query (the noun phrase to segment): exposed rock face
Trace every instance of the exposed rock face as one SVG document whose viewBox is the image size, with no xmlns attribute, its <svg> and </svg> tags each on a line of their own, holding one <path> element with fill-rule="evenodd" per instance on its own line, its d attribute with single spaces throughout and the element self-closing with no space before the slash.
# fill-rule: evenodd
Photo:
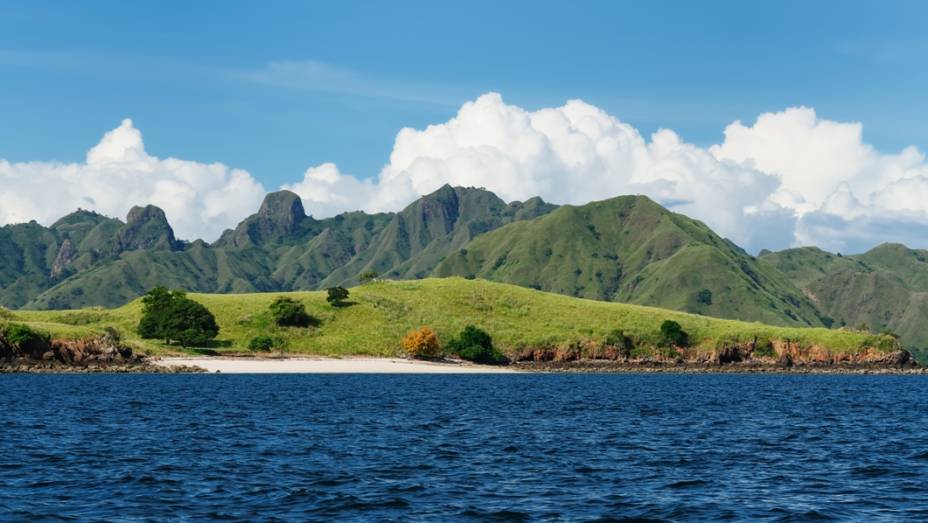
<svg viewBox="0 0 928 523">
<path fill-rule="evenodd" d="M 267 194 L 257 214 L 251 216 L 239 224 L 234 231 L 227 231 L 216 245 L 229 245 L 240 248 L 263 245 L 271 240 L 287 239 L 295 241 L 301 238 L 300 233 L 304 223 L 311 219 L 305 213 L 300 197 L 291 191 L 284 190 Z"/>
<path fill-rule="evenodd" d="M 64 274 L 69 264 L 76 256 L 76 250 L 74 249 L 70 240 L 66 238 L 63 241 L 50 271 L 50 277 L 56 279 Z"/>
<path fill-rule="evenodd" d="M 306 217 L 301 198 L 291 191 L 283 190 L 277 192 L 269 193 L 265 198 L 258 212 L 259 217 L 276 232 L 287 234 L 293 232 L 300 223 Z"/>
<path fill-rule="evenodd" d="M 126 223 L 116 234 L 114 248 L 116 254 L 127 251 L 142 250 L 174 250 L 178 247 L 178 243 L 162 209 L 152 205 L 148 205 L 144 207 L 133 207 L 128 214 Z"/>
<path fill-rule="evenodd" d="M 719 369 L 748 368 L 787 369 L 793 367 L 826 369 L 916 369 L 918 365 L 909 352 L 899 347 L 889 351 L 871 347 L 855 351 L 832 351 L 816 345 L 804 346 L 792 341 L 774 341 L 760 350 L 754 342 L 722 346 L 710 351 L 694 348 L 650 349 L 645 356 L 632 357 L 629 349 L 597 345 L 593 343 L 578 343 L 561 346 L 548 346 L 524 348 L 512 356 L 513 362 L 544 364 L 588 364 L 592 362 L 618 362 L 632 366 L 700 366 Z"/>
<path fill-rule="evenodd" d="M 159 373 L 190 372 L 202 372 L 203 368 L 183 367 L 175 368 L 152 365 L 144 357 L 134 354 L 131 348 L 122 344 L 111 335 L 103 335 L 93 338 L 73 340 L 49 339 L 41 336 L 33 337 L 26 342 L 14 343 L 0 334 L 0 372 L 135 372 L 155 372 Z"/>
</svg>

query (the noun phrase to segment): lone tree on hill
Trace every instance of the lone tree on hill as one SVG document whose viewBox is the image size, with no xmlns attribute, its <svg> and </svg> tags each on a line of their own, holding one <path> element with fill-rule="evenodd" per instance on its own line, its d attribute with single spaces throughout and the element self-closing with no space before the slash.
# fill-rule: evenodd
<svg viewBox="0 0 928 523">
<path fill-rule="evenodd" d="M 277 297 L 269 307 L 274 322 L 279 326 L 306 327 L 318 323 L 318 321 L 306 312 L 304 304 L 290 298 L 284 297 Z"/>
<path fill-rule="evenodd" d="M 186 297 L 185 292 L 179 290 L 171 291 L 159 285 L 147 293 L 142 300 L 143 305 L 142 316 L 137 329 L 139 335 L 145 339 L 162 339 L 167 343 L 178 342 L 184 347 L 206 344 L 218 335 L 219 328 L 212 313 L 203 305 Z"/>
<path fill-rule="evenodd" d="M 343 307 L 349 304 L 345 301 L 349 298 L 349 291 L 343 287 L 339 286 L 327 289 L 327 296 L 326 300 L 334 307 Z"/>
</svg>

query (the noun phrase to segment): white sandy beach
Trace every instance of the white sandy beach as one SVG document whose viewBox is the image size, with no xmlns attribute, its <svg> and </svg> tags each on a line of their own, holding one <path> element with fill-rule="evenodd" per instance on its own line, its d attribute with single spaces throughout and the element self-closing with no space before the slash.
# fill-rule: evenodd
<svg viewBox="0 0 928 523">
<path fill-rule="evenodd" d="M 516 371 L 502 367 L 464 363 L 439 363 L 390 358 L 253 358 L 211 357 L 166 357 L 152 361 L 157 365 L 168 366 L 197 366 L 205 369 L 209 372 L 232 373 L 382 373 L 413 374 L 506 373 L 512 373 Z"/>
</svg>

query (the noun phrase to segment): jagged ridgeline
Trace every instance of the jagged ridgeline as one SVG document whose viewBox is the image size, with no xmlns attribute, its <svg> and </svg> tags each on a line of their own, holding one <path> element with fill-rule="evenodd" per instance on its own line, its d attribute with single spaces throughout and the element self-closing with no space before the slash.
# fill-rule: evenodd
<svg viewBox="0 0 928 523">
<path fill-rule="evenodd" d="M 757 260 L 698 221 L 671 212 L 644 196 L 624 196 L 580 206 L 556 206 L 537 199 L 507 203 L 485 189 L 444 186 L 396 213 L 371 214 L 352 212 L 321 220 L 306 214 L 299 196 L 285 190 L 267 195 L 259 211 L 212 243 L 177 241 L 163 212 L 154 206 L 132 208 L 125 222 L 86 211 L 74 212 L 47 228 L 34 222 L 0 227 L 0 305 L 12 308 L 56 309 L 122 305 L 159 284 L 195 292 L 230 293 L 306 290 L 355 285 L 362 274 L 374 272 L 387 279 L 417 279 L 429 276 L 476 277 L 580 297 L 656 306 L 720 317 L 794 326 L 828 326 L 833 323 L 896 331 L 917 348 L 928 346 L 928 265 L 925 252 L 887 245 L 860 256 L 837 256 L 811 248 L 765 254 Z"/>
<path fill-rule="evenodd" d="M 47 228 L 33 222 L 0 227 L 0 304 L 12 308 L 61 309 L 89 306 L 115 306 L 126 303 L 158 284 L 199 292 L 229 293 L 318 289 L 336 285 L 354 285 L 362 273 L 374 271 L 387 278 L 406 279 L 426 277 L 447 254 L 461 248 L 477 236 L 515 221 L 537 218 L 557 207 L 538 198 L 508 204 L 486 190 L 445 186 L 425 196 L 398 213 L 368 214 L 356 211 L 320 220 L 306 214 L 299 196 L 286 190 L 268 194 L 259 210 L 211 245 L 199 240 L 189 243 L 176 240 L 163 212 L 156 207 L 132 208 L 125 223 L 87 211 L 74 212 Z"/>
</svg>

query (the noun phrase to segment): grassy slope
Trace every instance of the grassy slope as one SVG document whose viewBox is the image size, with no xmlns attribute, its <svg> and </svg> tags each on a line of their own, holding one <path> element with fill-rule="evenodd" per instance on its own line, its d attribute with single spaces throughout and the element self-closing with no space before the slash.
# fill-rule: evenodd
<svg viewBox="0 0 928 523">
<path fill-rule="evenodd" d="M 667 319 L 677 320 L 703 348 L 713 349 L 718 341 L 750 340 L 756 337 L 797 340 L 804 344 L 816 344 L 835 351 L 849 351 L 880 344 L 877 336 L 819 328 L 772 327 L 760 324 L 718 319 L 648 307 L 575 298 L 481 280 L 447 278 L 410 281 L 385 281 L 368 284 L 351 290 L 352 307 L 336 309 L 325 303 L 325 292 L 306 292 L 218 295 L 196 294 L 189 295 L 213 311 L 221 328 L 219 339 L 234 349 L 242 349 L 254 335 L 269 333 L 286 337 L 290 352 L 324 355 L 396 355 L 400 353 L 400 340 L 407 331 L 427 324 L 437 331 L 441 340 L 446 341 L 467 324 L 475 324 L 487 330 L 503 350 L 514 350 L 521 346 L 559 345 L 584 340 L 599 340 L 612 329 L 621 329 L 644 340 L 656 340 L 660 323 Z M 166 351 L 160 344 L 138 339 L 133 332 L 140 313 L 140 303 L 136 301 L 117 309 L 86 309 L 79 311 L 17 311 L 16 319 L 63 336 L 78 336 L 98 331 L 108 325 L 114 326 L 139 348 L 155 353 Z M 274 298 L 284 294 L 304 302 L 309 312 L 323 321 L 317 329 L 276 328 L 271 323 L 266 309 Z"/>
<path fill-rule="evenodd" d="M 925 327 L 928 316 L 928 251 L 910 249 L 898 244 L 883 244 L 863 254 L 843 257 L 812 247 L 797 248 L 764 255 L 759 259 L 760 263 L 779 270 L 807 292 L 821 308 L 838 322 L 852 326 L 865 325 L 873 331 L 891 330 L 899 334 L 905 346 L 923 360 L 928 356 L 928 331 Z"/>
<path fill-rule="evenodd" d="M 464 248 L 446 258 L 436 269 L 435 276 L 473 276 L 574 296 L 655 306 L 721 317 L 761 321 L 778 325 L 823 326 L 819 313 L 804 295 L 778 272 L 758 265 L 750 256 L 718 236 L 702 223 L 670 212 L 644 196 L 622 196 L 581 206 L 564 206 L 536 220 L 511 224 L 478 237 Z M 711 303 L 699 303 L 696 298 L 701 290 L 711 291 Z"/>
</svg>

